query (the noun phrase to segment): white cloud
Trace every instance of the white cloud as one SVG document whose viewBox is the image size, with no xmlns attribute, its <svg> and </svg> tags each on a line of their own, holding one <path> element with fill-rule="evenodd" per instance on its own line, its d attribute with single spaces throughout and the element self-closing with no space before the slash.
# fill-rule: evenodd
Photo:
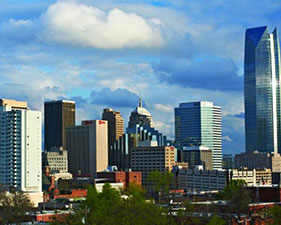
<svg viewBox="0 0 281 225">
<path fill-rule="evenodd" d="M 155 104 L 154 106 L 156 110 L 164 112 L 172 112 L 173 111 L 173 107 L 171 105 L 163 104 Z"/>
<path fill-rule="evenodd" d="M 11 18 L 6 25 L 9 26 L 19 27 L 20 26 L 32 26 L 33 24 L 34 23 L 30 20 L 16 20 L 12 18 Z"/>
<path fill-rule="evenodd" d="M 164 45 L 164 40 L 161 35 L 160 31 L 155 24 L 151 24 L 142 17 L 134 13 L 127 13 L 116 8 L 112 9 L 108 13 L 92 6 L 90 6 L 73 2 L 62 1 L 49 6 L 46 12 L 41 17 L 45 30 L 41 33 L 40 38 L 44 40 L 83 46 L 92 47 L 103 49 L 118 49 L 135 47 L 140 48 L 160 47 Z"/>
<path fill-rule="evenodd" d="M 232 142 L 232 139 L 228 136 L 223 136 L 222 139 L 227 141 Z"/>
</svg>

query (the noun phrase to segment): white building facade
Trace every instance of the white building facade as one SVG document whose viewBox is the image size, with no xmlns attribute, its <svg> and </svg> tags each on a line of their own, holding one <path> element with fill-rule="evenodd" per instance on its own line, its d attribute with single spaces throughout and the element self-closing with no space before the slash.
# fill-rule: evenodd
<svg viewBox="0 0 281 225">
<path fill-rule="evenodd" d="M 29 108 L 23 109 L 16 108 L 10 105 L 0 106 L 0 184 L 6 188 L 13 187 L 20 191 L 26 192 L 32 197 L 33 193 L 39 199 L 42 195 L 42 149 L 41 145 L 42 137 L 41 130 L 42 126 L 41 117 L 41 112 L 27 109 Z"/>
</svg>

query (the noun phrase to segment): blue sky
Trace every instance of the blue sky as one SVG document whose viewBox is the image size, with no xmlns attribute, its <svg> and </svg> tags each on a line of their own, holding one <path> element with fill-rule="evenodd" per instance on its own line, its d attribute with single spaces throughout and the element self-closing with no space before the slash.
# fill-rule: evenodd
<svg viewBox="0 0 281 225">
<path fill-rule="evenodd" d="M 245 28 L 268 25 L 270 30 L 281 24 L 281 3 L 273 0 L 258 1 L 246 0 L 227 1 L 189 0 L 107 0 L 61 1 L 49 0 L 45 1 L 31 0 L 20 1 L 12 0 L 1 0 L 0 5 L 0 97 L 28 101 L 31 108 L 43 111 L 43 101 L 57 98 L 74 99 L 77 103 L 77 121 L 84 119 L 100 119 L 103 107 L 111 107 L 120 111 L 127 122 L 130 113 L 138 103 L 138 96 L 142 96 L 148 109 L 152 114 L 157 129 L 172 139 L 174 135 L 173 110 L 180 102 L 206 100 L 211 101 L 222 107 L 223 129 L 223 153 L 236 153 L 244 151 L 243 60 Z"/>
</svg>

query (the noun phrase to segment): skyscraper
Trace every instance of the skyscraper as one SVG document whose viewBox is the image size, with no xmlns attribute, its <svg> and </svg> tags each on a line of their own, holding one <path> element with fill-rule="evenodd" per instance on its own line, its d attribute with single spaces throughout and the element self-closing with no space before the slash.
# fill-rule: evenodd
<svg viewBox="0 0 281 225">
<path fill-rule="evenodd" d="M 138 105 L 132 113 L 131 113 L 129 121 L 128 128 L 131 128 L 138 124 L 138 125 L 143 126 L 148 126 L 153 128 L 154 126 L 152 119 L 152 117 L 150 113 L 147 109 L 143 107 L 142 103 L 142 99 L 139 99 L 139 107 Z"/>
<path fill-rule="evenodd" d="M 45 138 L 45 150 L 49 151 L 52 147 L 63 147 L 63 149 L 66 149 L 66 139 L 65 128 L 68 126 L 74 126 L 75 124 L 75 102 L 73 101 L 60 100 L 57 100 L 53 101 L 45 102 L 44 108 L 44 112 Z"/>
<path fill-rule="evenodd" d="M 114 111 L 114 110 L 110 108 L 107 108 L 103 110 L 102 119 L 108 121 L 108 149 L 109 151 L 113 143 L 119 139 L 124 133 L 124 120 L 122 117 L 121 113 L 118 111 Z"/>
<path fill-rule="evenodd" d="M 222 169 L 222 163 L 221 122 L 221 108 L 217 106 L 214 106 L 212 102 L 202 101 L 200 102 L 180 103 L 179 107 L 175 109 L 175 139 L 176 143 L 182 146 L 205 146 L 212 150 L 213 165 L 213 169 Z"/>
<path fill-rule="evenodd" d="M 69 127 L 66 128 L 66 139 L 68 154 L 69 172 L 76 175 L 80 173 L 84 175 L 88 175 L 95 176 L 97 172 L 100 172 L 106 170 L 108 165 L 108 146 L 107 121 L 99 120 L 91 120 L 87 121 L 82 121 L 82 125 Z"/>
<path fill-rule="evenodd" d="M 37 111 L 29 110 L 26 102 L 19 102 L 12 100 L 7 100 L 1 99 L 0 102 L 0 175 L 0 185 L 7 188 L 12 187 L 16 188 L 17 190 L 29 193 L 32 201 L 36 198 L 40 201 L 42 201 L 42 176 L 41 172 L 42 166 L 42 160 L 41 156 L 42 152 L 41 142 L 42 136 L 41 112 Z"/>
<path fill-rule="evenodd" d="M 244 72 L 244 92 L 245 114 L 246 149 L 247 152 L 252 152 L 257 150 L 263 152 L 277 152 L 281 150 L 281 142 L 280 137 L 281 133 L 280 120 L 280 77 L 280 49 L 277 29 L 276 27 L 272 33 L 268 33 L 268 29 L 265 25 L 264 27 L 251 28 L 246 30 L 245 47 Z"/>
</svg>

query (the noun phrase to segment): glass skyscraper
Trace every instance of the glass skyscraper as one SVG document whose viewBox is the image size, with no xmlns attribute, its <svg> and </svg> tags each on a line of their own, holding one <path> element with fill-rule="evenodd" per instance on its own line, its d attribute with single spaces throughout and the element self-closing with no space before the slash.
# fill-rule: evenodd
<svg viewBox="0 0 281 225">
<path fill-rule="evenodd" d="M 201 101 L 201 102 L 180 103 L 179 107 L 175 109 L 175 139 L 176 143 L 183 147 L 188 146 L 205 146 L 212 150 L 213 164 L 213 169 L 222 169 L 222 149 L 221 126 L 221 108 L 217 106 L 214 106 L 212 102 Z"/>
<path fill-rule="evenodd" d="M 246 152 L 252 152 L 256 150 L 263 152 L 276 152 L 281 151 L 280 126 L 280 61 L 280 49 L 277 29 L 276 27 L 272 33 L 268 33 L 268 29 L 265 25 L 264 27 L 251 28 L 246 30 L 245 46 L 244 77 L 245 124 L 246 140 Z"/>
</svg>

